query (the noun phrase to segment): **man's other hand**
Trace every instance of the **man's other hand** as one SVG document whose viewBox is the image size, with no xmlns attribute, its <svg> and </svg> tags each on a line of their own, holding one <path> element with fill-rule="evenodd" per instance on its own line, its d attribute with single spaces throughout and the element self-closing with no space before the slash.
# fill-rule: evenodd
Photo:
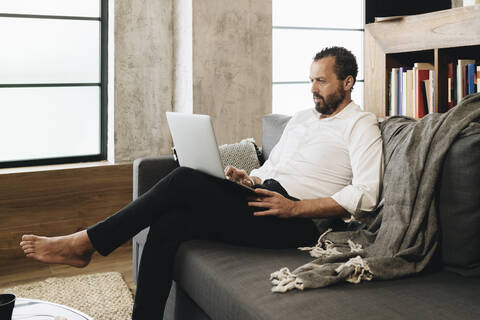
<svg viewBox="0 0 480 320">
<path fill-rule="evenodd" d="M 238 169 L 232 166 L 227 166 L 225 169 L 225 175 L 227 179 L 243 184 L 249 186 L 253 186 L 254 182 L 249 176 L 245 170 Z"/>
<path fill-rule="evenodd" d="M 249 200 L 248 205 L 253 207 L 266 208 L 266 210 L 262 211 L 254 212 L 254 216 L 277 216 L 281 218 L 290 218 L 296 216 L 296 205 L 298 202 L 290 200 L 286 198 L 280 194 L 276 192 L 264 189 L 258 188 L 254 190 L 258 195 L 258 197 L 250 197 Z"/>
</svg>

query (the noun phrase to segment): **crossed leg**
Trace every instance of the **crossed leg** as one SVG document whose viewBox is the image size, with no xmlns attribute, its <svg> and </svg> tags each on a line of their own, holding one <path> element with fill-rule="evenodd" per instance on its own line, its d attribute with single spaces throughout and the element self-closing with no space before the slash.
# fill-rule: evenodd
<svg viewBox="0 0 480 320">
<path fill-rule="evenodd" d="M 146 227 L 151 227 L 140 265 L 138 284 L 133 315 L 135 319 L 148 319 L 153 309 L 162 310 L 171 284 L 175 254 L 179 245 L 186 240 L 199 238 L 217 240 L 248 246 L 292 247 L 314 243 L 319 233 L 310 219 L 282 219 L 274 217 L 255 217 L 247 203 L 247 193 L 242 193 L 241 188 L 189 168 L 177 168 L 143 195 L 112 216 L 85 230 L 66 236 L 48 238 L 31 235 L 24 235 L 20 244 L 27 257 L 47 263 L 60 263 L 82 268 L 88 264 L 94 251 L 107 255 Z M 158 291 L 163 292 L 162 297 L 158 296 Z"/>
</svg>

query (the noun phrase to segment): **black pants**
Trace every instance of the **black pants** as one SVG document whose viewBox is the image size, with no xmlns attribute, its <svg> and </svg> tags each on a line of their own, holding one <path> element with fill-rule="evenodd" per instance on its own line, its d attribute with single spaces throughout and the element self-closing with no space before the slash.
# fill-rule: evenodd
<svg viewBox="0 0 480 320">
<path fill-rule="evenodd" d="M 173 171 L 140 197 L 115 214 L 91 227 L 86 230 L 93 246 L 100 254 L 107 255 L 146 227 L 150 228 L 141 259 L 137 284 L 137 289 L 133 311 L 133 319 L 151 319 L 153 315 L 160 317 L 163 313 L 172 282 L 174 258 L 178 247 L 184 241 L 192 239 L 211 239 L 246 246 L 273 248 L 289 248 L 314 244 L 320 234 L 312 220 L 299 218 L 283 219 L 269 216 L 259 217 L 253 216 L 253 212 L 260 209 L 248 206 L 246 199 L 249 193 L 236 185 L 189 168 L 180 167 Z M 268 180 L 261 187 L 282 193 L 291 199 L 276 181 Z"/>
</svg>

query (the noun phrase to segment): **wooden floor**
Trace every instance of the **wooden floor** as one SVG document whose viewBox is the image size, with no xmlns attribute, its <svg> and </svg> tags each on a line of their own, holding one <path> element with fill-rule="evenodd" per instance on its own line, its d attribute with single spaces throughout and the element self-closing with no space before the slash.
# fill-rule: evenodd
<svg viewBox="0 0 480 320">
<path fill-rule="evenodd" d="M 93 255 L 92 260 L 88 266 L 82 269 L 61 265 L 48 265 L 31 260 L 26 258 L 13 260 L 8 263 L 3 263 L 6 261 L 0 261 L 0 288 L 5 287 L 9 287 L 33 281 L 42 280 L 49 277 L 65 277 L 83 274 L 117 271 L 121 273 L 129 288 L 134 294 L 136 288 L 132 278 L 132 247 L 131 243 L 122 246 L 105 258 L 96 253 Z"/>
</svg>

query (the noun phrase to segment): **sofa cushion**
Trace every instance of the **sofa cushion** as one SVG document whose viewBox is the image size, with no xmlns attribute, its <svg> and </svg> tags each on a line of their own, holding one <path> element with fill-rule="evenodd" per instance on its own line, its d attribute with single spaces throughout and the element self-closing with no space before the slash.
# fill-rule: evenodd
<svg viewBox="0 0 480 320">
<path fill-rule="evenodd" d="M 210 318 L 231 320 L 264 319 L 330 319 L 480 319 L 480 306 L 477 302 L 480 294 L 480 278 L 466 278 L 446 271 L 398 280 L 365 282 L 357 285 L 347 283 L 319 289 L 301 291 L 292 291 L 284 294 L 272 293 L 268 274 L 285 266 L 292 269 L 313 259 L 307 253 L 292 249 L 281 250 L 248 248 L 208 241 L 194 240 L 182 244 L 176 258 L 175 277 L 178 283 Z"/>
<path fill-rule="evenodd" d="M 443 166 L 438 198 L 438 203 L 441 232 L 441 253 L 443 263 L 460 273 L 466 275 L 473 274 L 480 275 L 480 189 L 479 185 L 480 175 L 480 134 L 468 134 L 458 138 L 448 152 Z"/>
<path fill-rule="evenodd" d="M 269 114 L 262 117 L 262 126 L 263 130 L 262 145 L 262 149 L 265 160 L 268 158 L 273 148 L 279 140 L 287 124 L 291 117 L 286 115 L 276 114 Z"/>
<path fill-rule="evenodd" d="M 223 167 L 230 165 L 236 167 L 236 168 L 245 170 L 248 174 L 254 169 L 258 168 L 262 163 L 258 157 L 258 150 L 252 137 L 248 139 L 245 139 L 237 143 L 220 145 L 219 149 L 220 155 L 222 161 Z"/>
</svg>

